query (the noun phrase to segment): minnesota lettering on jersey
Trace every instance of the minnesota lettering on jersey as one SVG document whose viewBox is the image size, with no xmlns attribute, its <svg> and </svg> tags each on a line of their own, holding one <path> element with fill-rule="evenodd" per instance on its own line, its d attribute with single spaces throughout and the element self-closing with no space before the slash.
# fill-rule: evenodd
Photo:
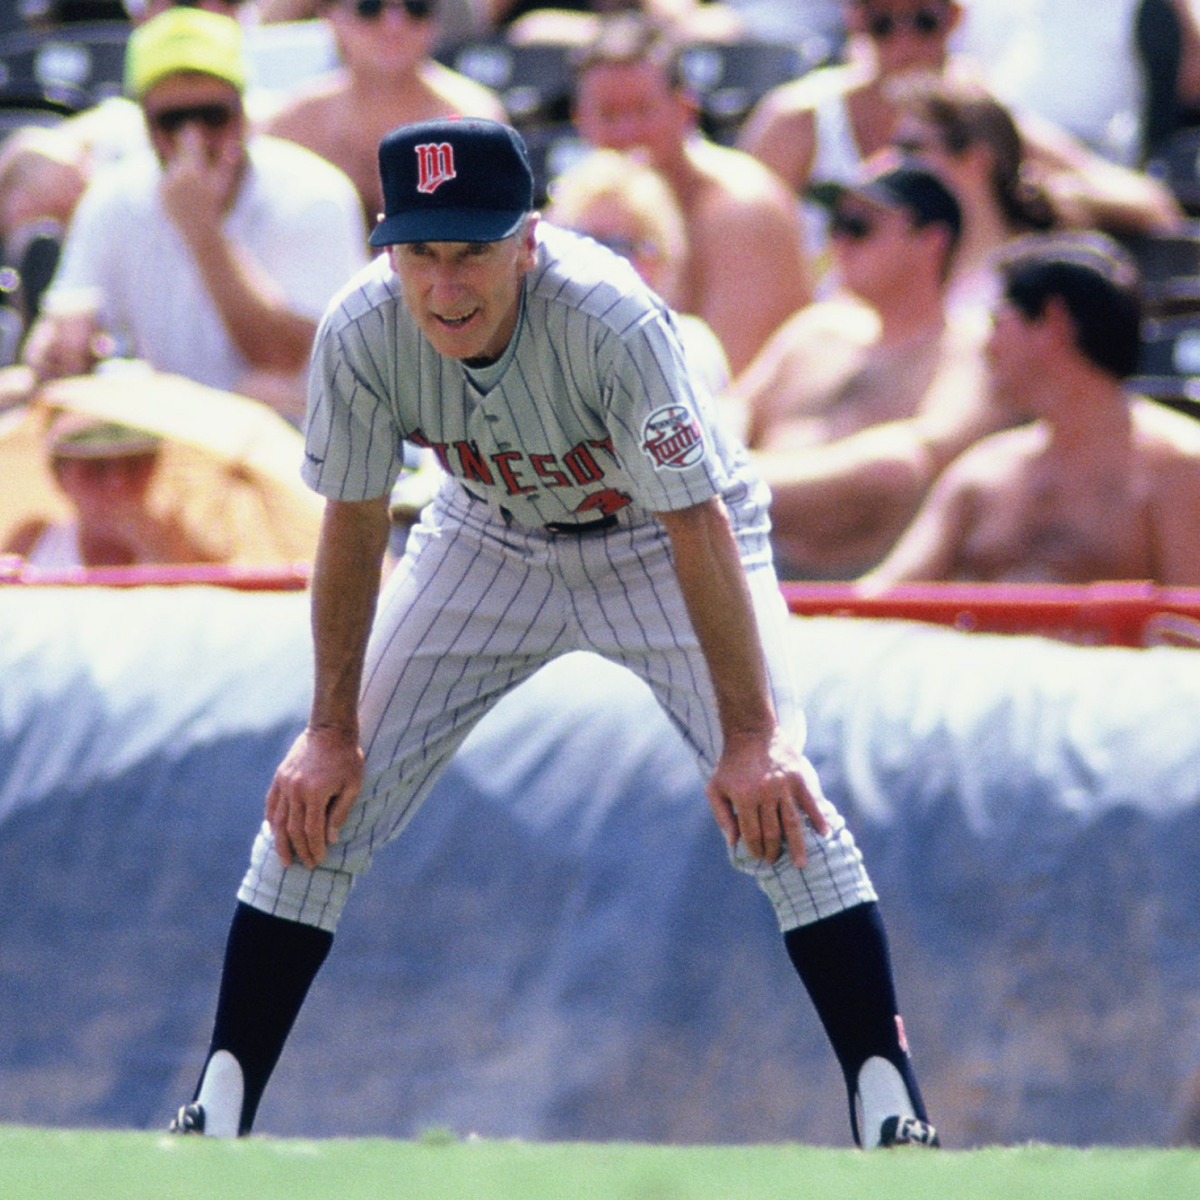
<svg viewBox="0 0 1200 1200">
<path fill-rule="evenodd" d="M 608 458 L 614 466 L 620 463 L 610 438 L 581 441 L 561 456 L 549 453 L 528 453 L 516 450 L 500 451 L 485 455 L 474 441 L 433 442 L 419 428 L 408 435 L 408 440 L 415 445 L 432 451 L 444 471 L 465 481 L 504 488 L 508 496 L 524 495 L 542 489 L 582 487 L 603 483 L 606 474 L 600 459 Z M 631 496 L 609 486 L 591 494 L 573 511 L 609 514 L 632 503 Z"/>
</svg>

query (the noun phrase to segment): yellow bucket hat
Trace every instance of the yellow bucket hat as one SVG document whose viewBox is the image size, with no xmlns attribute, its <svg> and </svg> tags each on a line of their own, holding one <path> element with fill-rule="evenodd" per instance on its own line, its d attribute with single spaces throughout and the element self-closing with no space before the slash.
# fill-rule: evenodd
<svg viewBox="0 0 1200 1200">
<path fill-rule="evenodd" d="M 128 94 L 140 100 L 152 86 L 167 76 L 178 72 L 191 71 L 211 75 L 231 83 L 240 91 L 244 90 L 247 74 L 241 27 L 234 18 L 201 9 L 180 6 L 169 9 L 133 30 L 127 45 L 125 67 L 125 87 Z"/>
</svg>

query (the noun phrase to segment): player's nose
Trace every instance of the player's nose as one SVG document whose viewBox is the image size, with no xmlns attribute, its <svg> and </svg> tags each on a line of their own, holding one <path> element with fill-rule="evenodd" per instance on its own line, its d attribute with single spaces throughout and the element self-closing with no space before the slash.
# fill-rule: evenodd
<svg viewBox="0 0 1200 1200">
<path fill-rule="evenodd" d="M 430 278 L 427 296 L 430 306 L 435 310 L 444 314 L 461 307 L 464 301 L 472 299 L 472 292 L 464 283 L 458 273 L 452 269 L 436 269 Z"/>
</svg>

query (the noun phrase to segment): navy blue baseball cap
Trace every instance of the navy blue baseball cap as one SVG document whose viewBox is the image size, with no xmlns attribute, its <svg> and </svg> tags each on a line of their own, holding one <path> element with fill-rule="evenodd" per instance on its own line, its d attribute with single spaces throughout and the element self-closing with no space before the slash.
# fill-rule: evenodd
<svg viewBox="0 0 1200 1200">
<path fill-rule="evenodd" d="M 417 242 L 493 242 L 513 235 L 533 206 L 534 181 L 524 141 L 516 130 L 502 123 L 484 119 L 442 119 L 400 126 L 387 134 L 380 143 L 379 158 L 385 213 L 368 238 L 372 246 Z"/>
<path fill-rule="evenodd" d="M 808 196 L 825 207 L 833 208 L 844 195 L 856 196 L 888 208 L 908 209 L 917 225 L 943 224 L 950 230 L 952 242 L 956 242 L 961 233 L 962 219 L 959 203 L 953 193 L 938 175 L 914 160 L 905 160 L 866 178 L 852 182 L 823 181 L 814 183 L 806 189 Z"/>
</svg>

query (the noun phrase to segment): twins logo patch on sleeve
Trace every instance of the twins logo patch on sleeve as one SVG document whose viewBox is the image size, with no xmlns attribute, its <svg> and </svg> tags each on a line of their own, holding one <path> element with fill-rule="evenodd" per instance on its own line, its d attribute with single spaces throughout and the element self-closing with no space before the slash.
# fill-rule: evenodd
<svg viewBox="0 0 1200 1200">
<path fill-rule="evenodd" d="M 683 470 L 699 462 L 704 456 L 704 442 L 702 430 L 691 411 L 684 405 L 675 404 L 659 408 L 647 417 L 642 430 L 642 448 L 657 469 Z"/>
</svg>

